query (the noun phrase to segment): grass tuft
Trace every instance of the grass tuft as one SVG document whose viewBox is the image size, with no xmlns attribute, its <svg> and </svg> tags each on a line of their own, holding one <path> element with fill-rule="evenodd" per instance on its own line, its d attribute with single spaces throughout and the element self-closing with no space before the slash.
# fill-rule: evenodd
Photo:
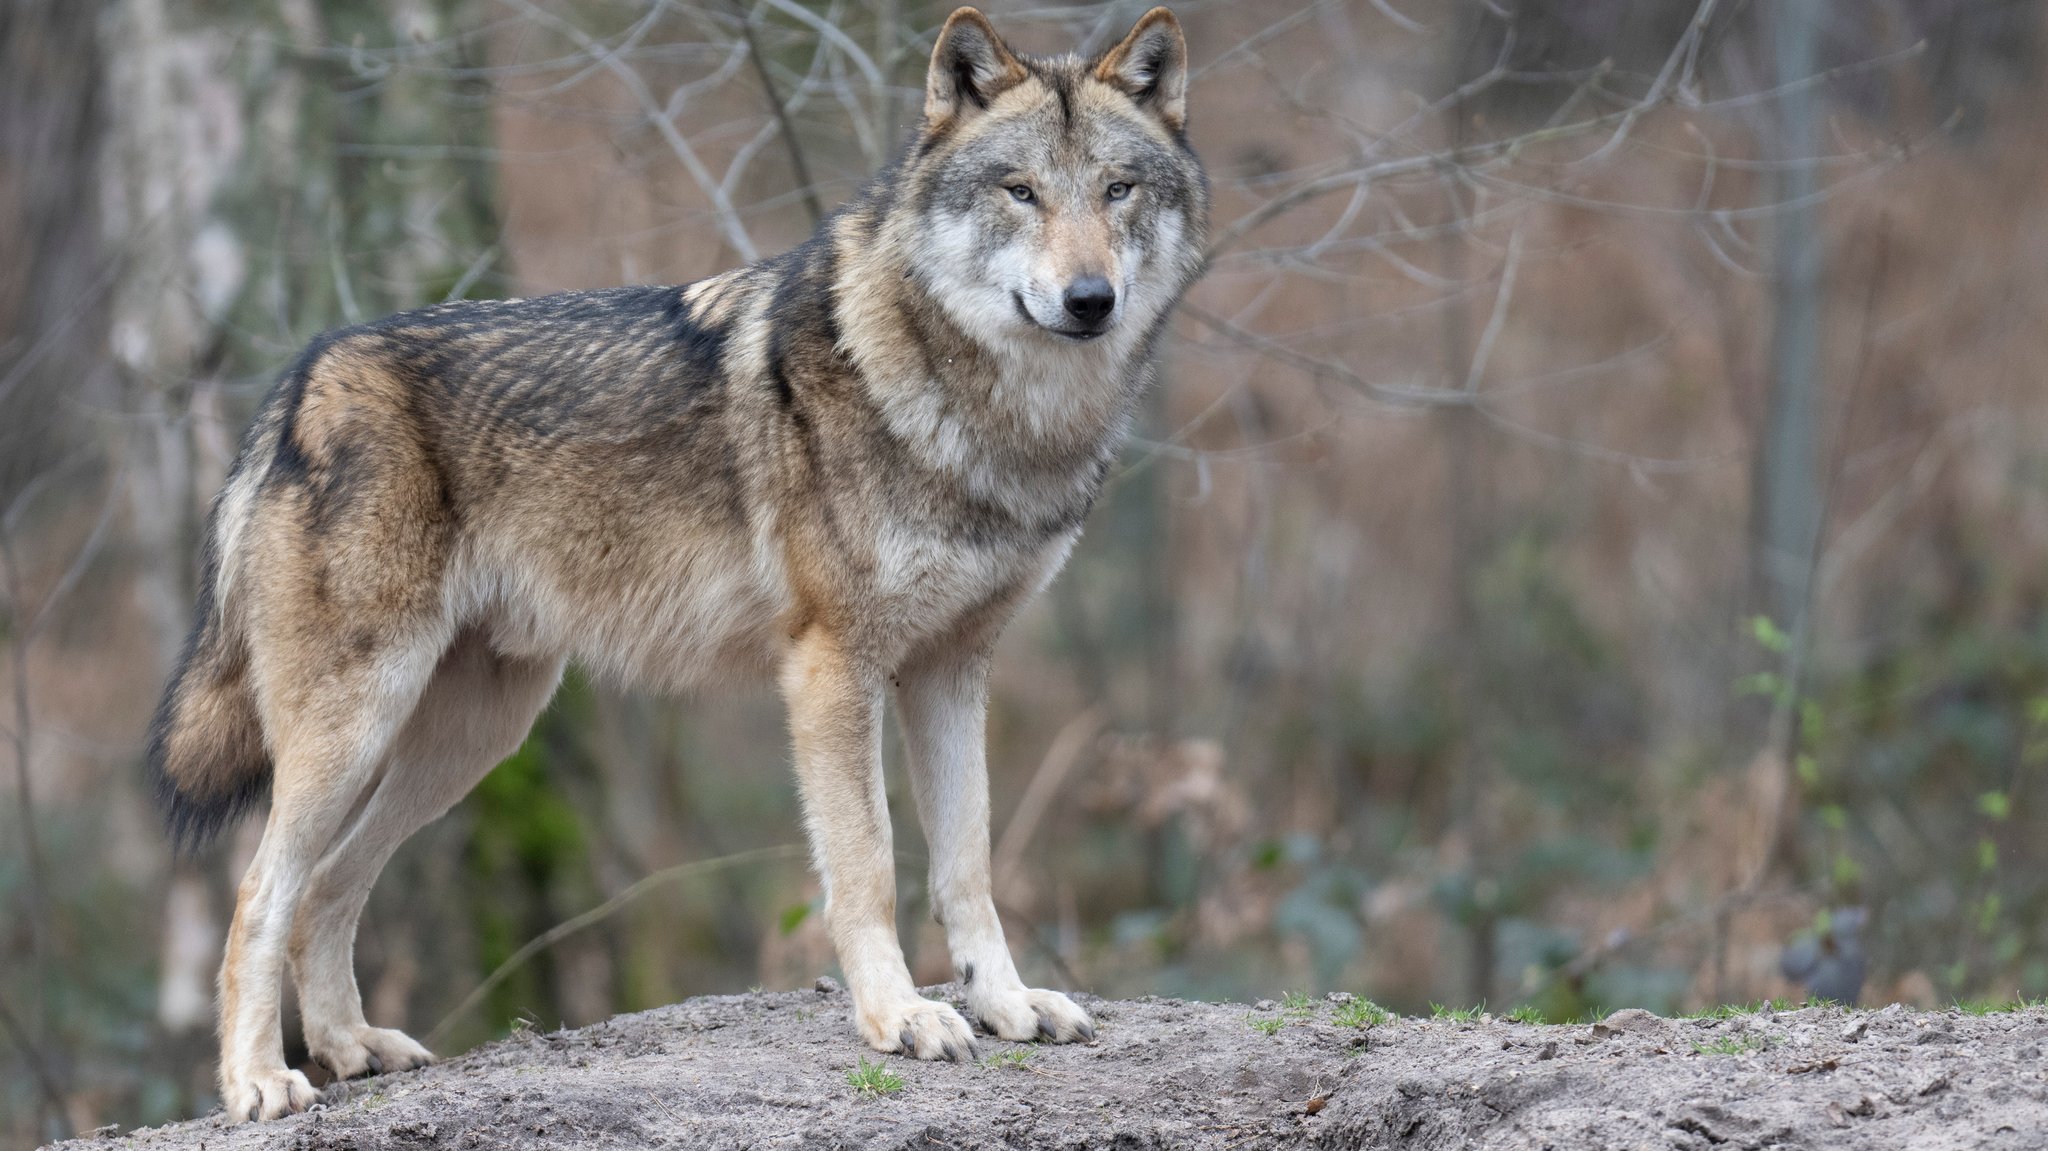
<svg viewBox="0 0 2048 1151">
<path fill-rule="evenodd" d="M 1998 1000 L 1981 999 L 1958 1001 L 1952 1005 L 1954 1009 L 1964 1014 L 1981 1017 L 1997 1014 L 2015 1013 L 2048 1005 L 2048 997 L 2029 1000 L 2022 996 L 2014 999 Z"/>
<path fill-rule="evenodd" d="M 1017 1048 L 997 1052 L 982 1060 L 982 1067 L 989 1069 L 1012 1069 L 1023 1070 L 1036 1053 L 1032 1048 Z"/>
<path fill-rule="evenodd" d="M 1506 1019 L 1511 1022 L 1522 1024 L 1539 1025 L 1546 1023 L 1546 1019 L 1541 1009 L 1532 1004 L 1523 1004 L 1517 1006 L 1507 1014 Z"/>
<path fill-rule="evenodd" d="M 1484 1010 L 1484 1003 L 1468 1008 L 1453 1008 L 1433 1002 L 1430 1005 L 1433 1020 L 1456 1022 L 1472 1022 L 1477 1020 Z"/>
<path fill-rule="evenodd" d="M 1712 1020 L 1727 1020 L 1761 1013 L 1767 1010 L 1778 1012 L 1795 1010 L 1802 1006 L 1786 998 L 1762 1000 L 1752 1004 L 1724 1004 L 1680 1017 L 1691 1020 L 1705 1019 Z M 1809 1005 L 1818 1005 L 1817 1002 L 1810 1001 Z"/>
<path fill-rule="evenodd" d="M 1306 1023 L 1316 1015 L 1317 1003 L 1305 992 L 1288 992 L 1283 995 L 1277 1015 L 1248 1014 L 1245 1019 L 1248 1025 L 1265 1035 L 1274 1035 L 1290 1024 Z"/>
<path fill-rule="evenodd" d="M 892 1094 L 902 1091 L 906 1083 L 881 1061 L 871 1063 L 863 1056 L 856 1067 L 847 1071 L 847 1081 L 859 1096 L 870 1099 Z"/>
<path fill-rule="evenodd" d="M 1397 1018 L 1394 1014 L 1370 1000 L 1360 997 L 1345 1002 L 1338 1007 L 1333 1020 L 1339 1027 L 1364 1028 L 1386 1024 Z"/>
<path fill-rule="evenodd" d="M 1691 1045 L 1695 1054 L 1736 1056 L 1762 1051 L 1767 1045 L 1766 1040 L 1759 1035 L 1742 1034 L 1719 1037 L 1705 1042 L 1696 1041 Z"/>
</svg>

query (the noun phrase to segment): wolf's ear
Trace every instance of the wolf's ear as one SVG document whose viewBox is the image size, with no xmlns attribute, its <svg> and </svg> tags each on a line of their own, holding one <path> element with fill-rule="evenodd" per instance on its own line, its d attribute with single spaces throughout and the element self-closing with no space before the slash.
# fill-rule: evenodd
<svg viewBox="0 0 2048 1151">
<path fill-rule="evenodd" d="M 1184 128 L 1186 111 L 1187 51 L 1182 29 L 1173 14 L 1165 7 L 1155 7 L 1142 17 L 1127 36 L 1096 63 L 1094 77 L 1126 92 L 1136 103 L 1155 112 L 1168 127 L 1176 132 Z"/>
<path fill-rule="evenodd" d="M 1026 68 L 1003 43 L 982 13 L 968 6 L 954 11 L 940 33 L 932 55 L 926 86 L 925 117 L 927 127 L 935 127 L 983 111 L 996 95 L 1027 78 Z"/>
</svg>

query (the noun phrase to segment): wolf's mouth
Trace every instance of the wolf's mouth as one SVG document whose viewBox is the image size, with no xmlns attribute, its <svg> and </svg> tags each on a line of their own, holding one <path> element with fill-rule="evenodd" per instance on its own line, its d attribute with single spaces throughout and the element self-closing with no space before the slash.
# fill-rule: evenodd
<svg viewBox="0 0 2048 1151">
<path fill-rule="evenodd" d="M 1070 329 L 1046 325 L 1037 320 L 1026 305 L 1021 292 L 1013 291 L 1013 303 L 1019 315 L 1031 325 L 1049 333 L 1063 337 L 1073 342 L 1082 343 L 1094 340 L 1107 332 L 1109 328 L 1080 328 Z"/>
</svg>

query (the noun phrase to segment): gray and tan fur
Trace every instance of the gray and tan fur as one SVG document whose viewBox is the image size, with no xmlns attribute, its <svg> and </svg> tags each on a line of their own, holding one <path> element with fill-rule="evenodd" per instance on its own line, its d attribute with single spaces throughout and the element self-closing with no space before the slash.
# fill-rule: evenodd
<svg viewBox="0 0 2048 1151">
<path fill-rule="evenodd" d="M 932 56 L 923 123 L 901 159 L 794 252 L 685 287 L 639 287 L 434 307 L 327 334 L 306 350 L 263 404 L 213 512 L 196 626 L 155 721 L 149 754 L 176 838 L 201 840 L 269 789 L 269 821 L 238 896 L 220 981 L 222 1100 L 234 1120 L 302 1111 L 318 1094 L 282 1057 L 279 986 L 288 959 L 312 1056 L 343 1077 L 424 1064 L 430 1054 L 406 1035 L 366 1023 L 351 966 L 356 921 L 377 873 L 404 838 L 443 813 L 520 742 L 571 658 L 615 680 L 672 690 L 754 676 L 778 682 L 786 699 L 805 816 L 859 1035 L 872 1047 L 933 1060 L 972 1052 L 967 1020 L 916 992 L 895 935 L 893 855 L 879 758 L 883 699 L 893 690 L 932 860 L 930 889 L 972 1017 L 1003 1039 L 1092 1037 L 1090 1018 L 1063 994 L 1024 987 L 1010 958 L 990 892 L 984 717 L 989 655 L 1002 626 L 1059 570 L 1116 456 L 1166 313 L 1199 272 L 1207 218 L 1206 179 L 1185 137 L 1186 46 L 1174 17 L 1157 8 L 1102 58 L 1027 59 L 1008 50 L 979 13 L 962 8 L 946 24 Z"/>
</svg>

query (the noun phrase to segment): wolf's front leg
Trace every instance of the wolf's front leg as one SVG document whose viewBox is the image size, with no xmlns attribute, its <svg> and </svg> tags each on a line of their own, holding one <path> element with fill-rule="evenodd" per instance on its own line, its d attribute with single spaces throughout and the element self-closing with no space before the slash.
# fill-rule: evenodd
<svg viewBox="0 0 2048 1151">
<path fill-rule="evenodd" d="M 926 1059 L 963 1059 L 975 1054 L 971 1029 L 952 1006 L 919 997 L 907 968 L 895 930 L 895 885 L 891 827 L 883 784 L 880 750 L 881 671 L 847 652 L 832 635 L 814 627 L 793 645 L 781 672 L 806 823 L 825 888 L 827 927 L 853 995 L 855 1024 L 870 1047 Z"/>
<path fill-rule="evenodd" d="M 1061 992 L 1026 988 L 1015 969 L 993 901 L 990 866 L 989 806 L 985 756 L 987 657 L 978 645 L 941 652 L 899 672 L 898 702 L 912 782 L 931 853 L 930 882 L 934 912 L 946 930 L 955 973 L 964 987 L 970 1010 L 985 1029 L 1007 1040 L 1049 1039 L 1058 1042 L 1093 1039 L 1095 1032 L 1089 1016 Z"/>
</svg>

